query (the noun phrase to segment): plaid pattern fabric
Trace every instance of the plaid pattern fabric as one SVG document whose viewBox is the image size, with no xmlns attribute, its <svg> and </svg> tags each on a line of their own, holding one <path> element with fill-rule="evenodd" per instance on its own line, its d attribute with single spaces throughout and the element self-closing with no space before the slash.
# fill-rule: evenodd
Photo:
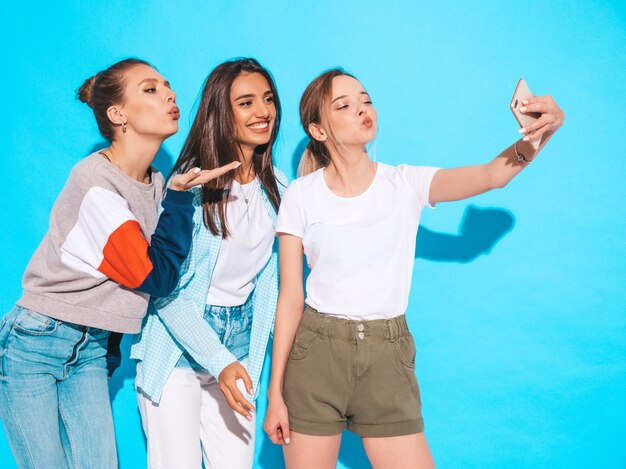
<svg viewBox="0 0 626 469">
<path fill-rule="evenodd" d="M 200 189 L 192 189 L 194 193 L 194 233 L 189 254 L 181 268 L 179 282 L 173 293 L 165 298 L 151 298 L 141 333 L 135 336 L 131 349 L 131 357 L 142 362 L 137 372 L 136 386 L 154 402 L 159 402 L 164 384 L 185 350 L 204 368 L 216 378 L 227 365 L 237 360 L 220 341 L 216 333 L 203 318 L 208 290 L 222 240 L 221 236 L 214 236 L 204 225 Z M 255 400 L 259 392 L 258 386 L 268 340 L 274 322 L 279 283 L 277 241 L 275 243 L 269 260 L 258 276 L 252 298 L 253 304 L 253 318 L 247 369 L 253 383 Z M 274 225 L 277 214 L 268 198 L 265 188 L 261 185 L 260 195 Z M 275 168 L 279 191 L 282 194 L 287 185 L 287 180 L 284 174 Z"/>
</svg>

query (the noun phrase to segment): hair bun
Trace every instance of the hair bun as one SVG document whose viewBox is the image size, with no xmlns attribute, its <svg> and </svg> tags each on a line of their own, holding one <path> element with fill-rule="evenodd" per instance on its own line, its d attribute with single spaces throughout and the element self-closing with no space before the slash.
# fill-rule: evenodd
<svg viewBox="0 0 626 469">
<path fill-rule="evenodd" d="M 77 98 L 84 103 L 91 107 L 92 107 L 92 95 L 94 86 L 99 74 L 99 73 L 87 79 L 86 79 L 82 86 L 78 89 L 77 94 Z"/>
</svg>

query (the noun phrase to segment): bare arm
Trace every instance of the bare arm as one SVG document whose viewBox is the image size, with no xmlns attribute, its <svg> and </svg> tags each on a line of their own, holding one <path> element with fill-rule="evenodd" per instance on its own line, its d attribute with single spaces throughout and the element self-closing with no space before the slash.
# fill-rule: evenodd
<svg viewBox="0 0 626 469">
<path fill-rule="evenodd" d="M 485 164 L 440 170 L 434 175 L 431 185 L 429 198 L 431 204 L 464 199 L 498 188 L 504 187 L 528 165 L 524 162 L 519 162 L 513 144 L 490 162 Z M 527 161 L 532 161 L 547 142 L 562 125 L 564 118 L 564 113 L 550 96 L 533 97 L 524 102 L 525 106 L 521 108 L 522 112 L 536 112 L 541 113 L 541 117 L 531 126 L 519 130 L 527 135 L 517 143 L 517 151 L 523 155 Z M 541 144 L 536 152 L 529 141 L 537 137 L 541 137 Z"/>
<path fill-rule="evenodd" d="M 268 394 L 282 394 L 282 383 L 287 359 L 298 327 L 302 318 L 304 299 L 304 292 L 302 283 L 303 261 L 303 254 L 302 239 L 293 235 L 283 234 L 279 236 L 280 282 L 279 298 L 277 304 L 276 321 L 274 336 L 271 377 Z"/>
<path fill-rule="evenodd" d="M 303 252 L 302 239 L 293 235 L 281 234 L 279 238 L 280 285 L 275 324 L 271 374 L 268 392 L 268 409 L 264 425 L 264 429 L 272 441 L 277 444 L 289 443 L 289 432 L 287 410 L 282 397 L 283 379 L 288 357 L 298 327 L 302 318 L 304 299 L 304 291 L 302 282 L 303 264 Z"/>
</svg>

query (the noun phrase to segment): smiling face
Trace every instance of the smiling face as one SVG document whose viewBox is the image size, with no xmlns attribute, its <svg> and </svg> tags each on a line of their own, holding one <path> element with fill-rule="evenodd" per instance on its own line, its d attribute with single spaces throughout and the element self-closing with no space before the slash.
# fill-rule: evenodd
<svg viewBox="0 0 626 469">
<path fill-rule="evenodd" d="M 127 132 L 164 139 L 176 133 L 178 129 L 178 120 L 180 116 L 179 108 L 175 103 L 176 95 L 165 78 L 152 67 L 141 64 L 128 69 L 124 74 L 125 81 L 124 102 L 121 106 L 113 106 L 109 109 L 115 108 L 113 113 L 109 112 L 111 120 L 119 125 L 126 121 L 127 127 Z"/>
<path fill-rule="evenodd" d="M 358 80 L 348 75 L 339 75 L 332 78 L 332 91 L 325 118 L 319 127 L 325 140 L 332 145 L 340 147 L 363 147 L 375 137 L 377 129 L 377 113 L 373 106 L 369 95 Z"/>
<path fill-rule="evenodd" d="M 236 130 L 237 141 L 243 150 L 253 152 L 256 147 L 267 144 L 270 140 L 276 116 L 276 110 L 273 93 L 265 77 L 258 73 L 241 73 L 233 82 L 230 92 L 230 98 Z"/>
</svg>

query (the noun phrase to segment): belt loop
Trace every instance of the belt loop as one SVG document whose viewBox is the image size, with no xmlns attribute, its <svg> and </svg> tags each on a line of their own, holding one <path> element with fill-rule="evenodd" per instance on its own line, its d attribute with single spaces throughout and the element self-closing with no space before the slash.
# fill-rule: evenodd
<svg viewBox="0 0 626 469">
<path fill-rule="evenodd" d="M 315 332 L 321 335 L 323 335 L 324 317 L 320 314 L 319 313 L 314 316 L 315 320 Z"/>
<path fill-rule="evenodd" d="M 408 328 L 408 324 L 406 320 L 406 314 L 403 315 L 399 317 L 398 325 L 400 332 L 402 336 L 410 335 L 410 329 Z"/>
<path fill-rule="evenodd" d="M 326 336 L 327 322 L 327 317 L 323 314 L 312 308 L 310 309 L 314 312 L 315 326 L 315 332 L 322 336 Z"/>
<path fill-rule="evenodd" d="M 395 342 L 399 337 L 399 328 L 396 320 L 391 319 L 386 321 L 389 337 L 390 342 Z"/>
<path fill-rule="evenodd" d="M 320 326 L 320 332 L 323 337 L 330 337 L 330 329 L 331 324 L 330 317 L 327 315 L 323 315 L 323 320 Z"/>
</svg>

